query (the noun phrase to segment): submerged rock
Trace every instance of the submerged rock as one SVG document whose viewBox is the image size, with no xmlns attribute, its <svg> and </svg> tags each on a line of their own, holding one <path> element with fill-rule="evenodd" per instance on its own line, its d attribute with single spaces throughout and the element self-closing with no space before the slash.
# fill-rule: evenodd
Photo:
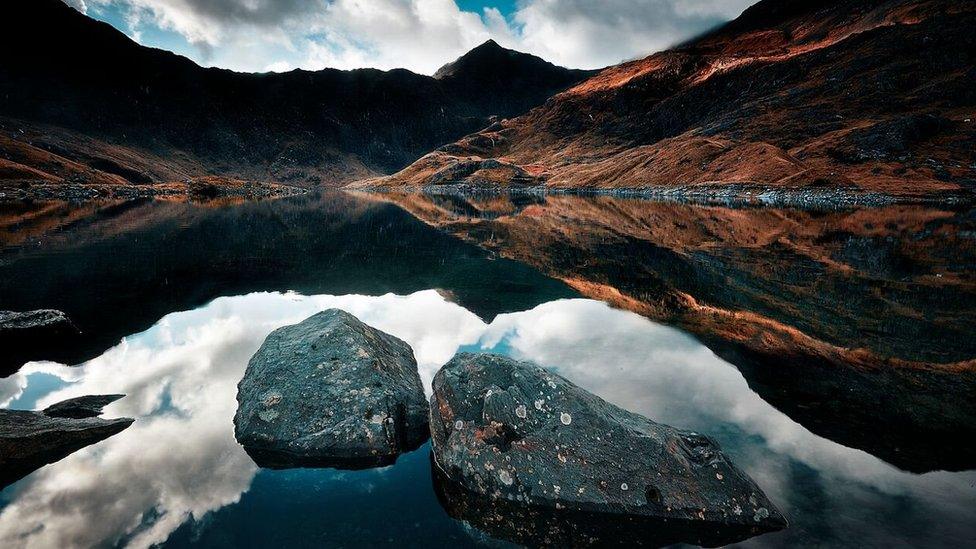
<svg viewBox="0 0 976 549">
<path fill-rule="evenodd" d="M 96 395 L 84 396 L 66 400 L 52 405 L 44 409 L 42 413 L 50 417 L 82 419 L 87 418 L 97 417 L 102 414 L 103 408 L 109 404 L 118 400 L 125 396 L 117 393 L 110 395 Z"/>
<path fill-rule="evenodd" d="M 418 448 L 429 437 L 428 406 L 410 345 L 397 338 L 368 326 L 349 313 L 332 309 L 317 314 L 296 325 L 283 327 L 271 333 L 251 360 L 237 390 L 238 410 L 234 419 L 236 438 L 260 466 L 270 467 L 318 466 L 356 469 L 391 464 L 401 453 Z"/>
<path fill-rule="evenodd" d="M 114 435 L 130 426 L 134 420 L 130 418 L 106 419 L 90 416 L 82 418 L 53 416 L 45 412 L 10 410 L 0 410 L 0 487 L 10 484 L 44 465 L 55 462 L 80 449 Z M 101 406 L 118 399 L 120 395 L 102 397 L 84 397 L 52 405 L 48 410 L 78 411 L 82 408 L 100 411 Z M 104 403 L 96 409 L 91 403 L 96 401 Z M 79 407 L 78 401 L 86 403 Z"/>
<path fill-rule="evenodd" d="M 51 309 L 44 309 L 23 312 L 0 311 L 0 377 L 15 371 L 28 360 L 38 360 L 51 357 L 44 355 L 61 345 L 78 337 L 80 332 L 64 312 Z"/>
<path fill-rule="evenodd" d="M 23 312 L 7 311 L 0 311 L 0 333 L 5 336 L 24 335 L 34 331 L 48 330 L 53 331 L 63 330 L 68 332 L 77 331 L 65 313 L 51 309 L 43 309 Z"/>
<path fill-rule="evenodd" d="M 552 545 L 584 534 L 599 544 L 602 533 L 631 530 L 642 532 L 651 545 L 680 542 L 722 544 L 785 527 L 785 519 L 752 480 L 734 466 L 711 439 L 703 435 L 666 426 L 621 409 L 535 365 L 487 354 L 459 354 L 435 375 L 431 403 L 431 427 L 435 467 L 461 491 L 453 491 L 457 514 L 482 515 L 480 521 L 506 529 L 502 536 L 520 543 L 538 544 L 522 536 L 547 535 Z M 511 522 L 515 514 L 537 526 L 525 528 Z M 474 499 L 462 496 L 466 493 L 480 495 Z M 652 531 L 663 540 L 645 535 Z"/>
</svg>

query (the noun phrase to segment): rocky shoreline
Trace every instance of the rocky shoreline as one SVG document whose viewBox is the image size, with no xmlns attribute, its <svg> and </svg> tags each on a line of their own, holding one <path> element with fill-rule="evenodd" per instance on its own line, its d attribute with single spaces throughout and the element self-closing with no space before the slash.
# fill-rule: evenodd
<svg viewBox="0 0 976 549">
<path fill-rule="evenodd" d="M 0 202 L 44 201 L 57 200 L 76 202 L 110 199 L 177 198 L 196 200 L 209 200 L 223 198 L 254 199 L 265 199 L 280 198 L 305 194 L 308 190 L 290 185 L 241 182 L 207 181 L 189 181 L 185 182 L 139 185 L 96 185 L 77 183 L 35 184 L 22 186 L 14 185 L 0 185 Z"/>
<path fill-rule="evenodd" d="M 461 183 L 438 185 L 393 187 L 382 185 L 351 185 L 346 187 L 347 191 L 379 194 L 414 193 L 435 196 L 552 196 L 607 197 L 644 199 L 660 202 L 737 207 L 785 207 L 809 210 L 838 210 L 856 207 L 879 207 L 895 205 L 938 205 L 950 207 L 964 206 L 976 202 L 976 197 L 962 193 L 929 194 L 922 196 L 903 196 L 841 188 L 823 189 L 784 189 L 760 185 L 732 184 L 699 185 L 656 187 L 602 188 L 561 188 L 542 186 L 488 187 Z"/>
</svg>

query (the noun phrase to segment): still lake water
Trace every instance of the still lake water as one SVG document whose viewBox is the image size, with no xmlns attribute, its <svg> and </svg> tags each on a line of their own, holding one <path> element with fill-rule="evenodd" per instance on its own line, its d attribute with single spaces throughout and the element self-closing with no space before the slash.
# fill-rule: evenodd
<svg viewBox="0 0 976 549">
<path fill-rule="evenodd" d="M 670 277 L 676 258 L 630 244 L 621 252 L 620 234 L 634 239 L 634 207 L 645 213 L 658 207 L 687 227 L 726 215 L 757 225 L 767 213 L 778 220 L 796 213 L 636 203 L 573 203 L 575 213 L 601 206 L 601 225 L 555 214 L 560 202 L 493 205 L 503 213 L 487 215 L 451 203 L 452 224 L 417 219 L 395 205 L 344 195 L 315 195 L 262 203 L 202 205 L 148 201 L 80 206 L 57 204 L 0 210 L 0 309 L 65 309 L 86 332 L 85 341 L 49 351 L 54 361 L 29 361 L 0 382 L 0 407 L 31 410 L 74 395 L 126 393 L 105 415 L 137 418 L 128 430 L 37 471 L 0 492 L 0 547 L 183 546 L 217 547 L 497 546 L 505 543 L 450 517 L 433 490 L 427 445 L 386 468 L 363 471 L 258 469 L 233 438 L 236 386 L 250 357 L 270 331 L 331 307 L 341 308 L 412 345 L 427 389 L 436 370 L 458 350 L 486 350 L 540 363 L 617 405 L 663 423 L 708 433 L 790 518 L 790 529 L 747 540 L 742 546 L 964 547 L 976 542 L 976 466 L 966 432 L 927 453 L 909 447 L 908 424 L 923 438 L 942 435 L 932 416 L 912 411 L 906 419 L 889 410 L 927 405 L 898 399 L 901 379 L 859 367 L 856 378 L 834 357 L 821 366 L 786 354 L 775 367 L 803 380 L 802 368 L 836 369 L 847 390 L 868 400 L 880 389 L 895 396 L 873 412 L 882 422 L 866 422 L 872 412 L 822 402 L 847 402 L 827 384 L 822 395 L 764 374 L 770 363 L 753 343 L 739 341 L 736 354 L 718 340 L 731 337 L 724 327 L 698 331 L 671 309 L 661 314 L 652 286 L 663 283 L 662 296 L 685 281 L 690 265 L 722 269 L 727 280 L 696 275 L 697 286 L 679 288 L 707 303 L 721 302 L 720 285 L 752 295 L 733 297 L 738 308 L 787 322 L 792 308 L 810 307 L 801 297 L 791 298 L 791 308 L 777 308 L 774 297 L 785 293 L 773 259 L 785 257 L 780 237 L 751 248 L 726 236 L 721 242 L 656 235 L 653 245 L 692 258 Z M 909 318 L 870 334 L 856 346 L 902 360 L 959 363 L 970 343 L 933 335 L 904 350 L 903 334 L 955 333 L 971 319 L 973 251 L 965 246 L 974 216 L 969 212 L 889 212 L 894 219 L 922 216 L 930 236 L 907 237 L 894 228 L 870 243 L 800 238 L 809 226 L 793 229 L 810 257 L 824 257 L 811 242 L 830 247 L 832 261 L 858 266 L 859 275 L 840 269 L 850 286 L 815 295 L 816 315 L 842 317 L 849 287 L 868 279 L 891 309 L 861 308 L 861 316 Z M 918 393 L 945 393 L 943 401 L 928 404 L 947 422 L 971 418 L 972 377 L 911 375 Z M 518 241 L 524 212 L 534 221 L 541 215 L 575 243 L 571 253 L 536 227 L 531 232 L 535 249 Z M 750 279 L 736 258 L 748 252 L 766 255 L 766 281 Z M 850 228 L 853 212 L 838 218 L 816 213 L 815 222 L 833 234 Z M 849 334 L 811 322 L 804 331 L 840 345 Z M 914 297 L 923 287 L 948 296 L 932 302 Z M 958 249 L 924 246 L 924 253 L 908 254 L 929 239 Z M 892 239 L 908 243 L 892 261 Z M 934 329 L 924 318 L 944 319 Z"/>
</svg>

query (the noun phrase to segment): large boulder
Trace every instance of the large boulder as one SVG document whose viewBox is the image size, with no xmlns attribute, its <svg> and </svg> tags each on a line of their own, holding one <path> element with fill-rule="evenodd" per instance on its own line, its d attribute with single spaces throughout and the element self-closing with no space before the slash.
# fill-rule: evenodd
<svg viewBox="0 0 976 549">
<path fill-rule="evenodd" d="M 434 377 L 431 405 L 431 426 L 435 472 L 448 483 L 437 490 L 451 513 L 488 527 L 489 532 L 520 543 L 549 545 L 587 538 L 586 545 L 607 543 L 599 537 L 611 531 L 614 541 L 655 545 L 681 542 L 714 545 L 732 542 L 785 527 L 785 519 L 752 480 L 733 465 L 709 437 L 657 423 L 613 405 L 534 364 L 488 354 L 458 354 Z"/>
<path fill-rule="evenodd" d="M 272 467 L 316 466 L 354 469 L 387 465 L 395 461 L 400 454 L 417 448 L 429 438 L 428 407 L 412 350 L 404 341 L 366 325 L 349 313 L 332 309 L 317 314 L 296 325 L 281 328 L 271 333 L 249 363 L 245 374 L 238 387 L 238 409 L 234 420 L 236 438 L 260 466 Z"/>
<path fill-rule="evenodd" d="M 0 410 L 0 487 L 6 486 L 46 464 L 55 462 L 84 447 L 109 437 L 129 427 L 135 421 L 130 418 L 106 419 L 90 416 L 84 418 L 53 416 L 43 412 L 12 410 Z M 78 399 L 73 399 L 62 406 L 58 403 L 47 409 L 60 409 L 65 411 L 78 410 Z M 98 414 L 102 406 L 121 397 L 121 394 L 102 397 L 82 397 L 97 400 L 102 403 L 98 408 Z M 93 410 L 89 401 L 82 400 L 88 410 Z"/>
</svg>

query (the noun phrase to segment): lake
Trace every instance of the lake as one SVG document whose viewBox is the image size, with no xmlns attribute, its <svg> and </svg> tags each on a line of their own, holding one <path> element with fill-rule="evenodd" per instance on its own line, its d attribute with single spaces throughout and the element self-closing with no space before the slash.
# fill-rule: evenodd
<svg viewBox="0 0 976 549">
<path fill-rule="evenodd" d="M 389 467 L 360 471 L 258 468 L 233 438 L 234 397 L 248 360 L 271 331 L 330 307 L 340 308 L 412 345 L 428 395 L 433 374 L 458 351 L 489 351 L 536 362 L 615 404 L 659 422 L 708 434 L 790 519 L 789 529 L 749 539 L 741 546 L 967 546 L 976 538 L 976 295 L 976 215 L 972 210 L 915 206 L 810 211 L 751 206 L 681 204 L 603 197 L 312 194 L 273 201 L 194 203 L 152 200 L 0 205 L 0 310 L 61 309 L 82 329 L 84 337 L 42 350 L 16 350 L 0 362 L 0 408 L 36 409 L 75 395 L 125 393 L 105 410 L 108 417 L 134 417 L 133 427 L 27 475 L 0 492 L 0 546 L 13 547 L 502 546 L 499 533 L 456 516 L 432 479 L 428 444 Z"/>
</svg>

